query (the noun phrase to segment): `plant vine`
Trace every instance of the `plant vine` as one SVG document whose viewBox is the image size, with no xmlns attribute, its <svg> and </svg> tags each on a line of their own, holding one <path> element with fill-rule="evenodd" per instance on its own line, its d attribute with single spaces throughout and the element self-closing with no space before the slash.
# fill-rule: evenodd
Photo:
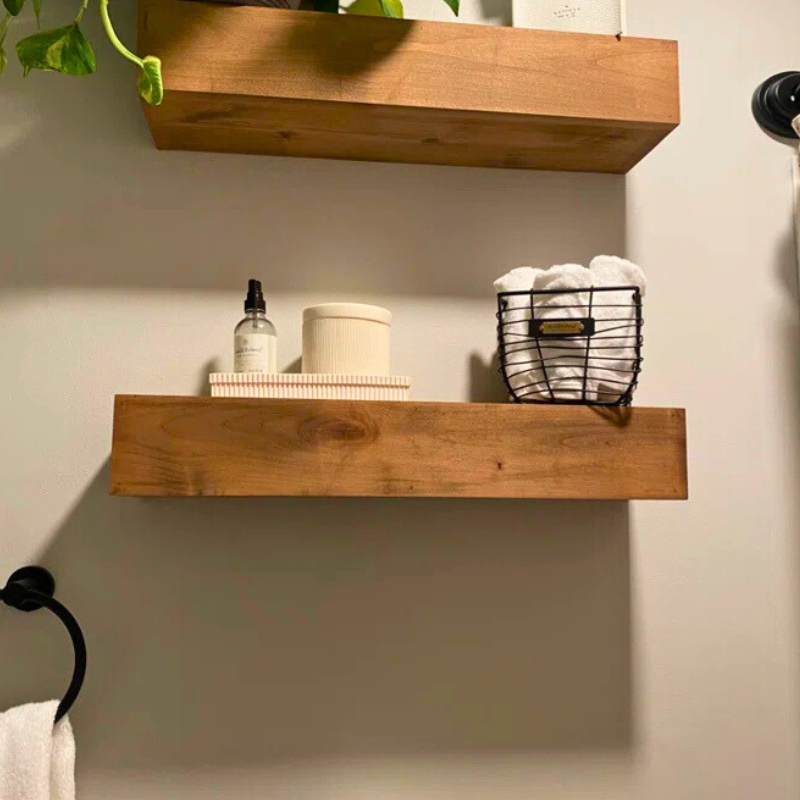
<svg viewBox="0 0 800 800">
<path fill-rule="evenodd" d="M 41 30 L 41 0 L 31 0 L 38 28 L 38 32 L 16 42 L 16 54 L 26 76 L 33 70 L 51 71 L 74 76 L 83 76 L 95 72 L 97 66 L 94 51 L 79 25 L 91 0 L 83 0 L 72 22 L 54 29 Z M 163 97 L 163 83 L 160 58 L 150 55 L 140 58 L 123 44 L 113 27 L 109 14 L 109 0 L 97 0 L 103 28 L 110 42 L 123 57 L 136 65 L 140 72 L 137 88 L 142 98 L 151 105 L 161 104 Z M 346 10 L 350 13 L 402 18 L 404 13 L 402 0 L 355 0 Z M 0 74 L 6 69 L 8 62 L 5 43 L 11 23 L 23 10 L 26 0 L 1 0 L 5 13 L 0 22 Z M 339 0 L 312 0 L 314 10 L 339 14 Z M 459 0 L 443 0 L 457 16 L 459 10 Z"/>
<path fill-rule="evenodd" d="M 91 0 L 83 0 L 72 22 L 62 27 L 41 31 L 41 0 L 31 0 L 39 31 L 16 42 L 16 54 L 26 76 L 33 70 L 51 71 L 74 76 L 83 76 L 95 72 L 97 66 L 94 51 L 79 25 Z M 104 30 L 115 49 L 125 58 L 133 62 L 141 70 L 137 86 L 139 93 L 148 104 L 159 105 L 163 97 L 163 84 L 160 59 L 154 56 L 138 57 L 123 44 L 115 32 L 109 15 L 108 0 L 98 0 L 100 14 Z M 26 0 L 1 0 L 6 13 L 0 23 L 0 72 L 4 71 L 8 63 L 5 42 L 12 20 L 22 12 Z"/>
</svg>

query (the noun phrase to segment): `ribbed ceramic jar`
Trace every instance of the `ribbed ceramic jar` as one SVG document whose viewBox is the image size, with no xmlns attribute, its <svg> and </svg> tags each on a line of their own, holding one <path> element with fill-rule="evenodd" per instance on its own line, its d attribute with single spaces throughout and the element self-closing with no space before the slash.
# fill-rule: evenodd
<svg viewBox="0 0 800 800">
<path fill-rule="evenodd" d="M 302 368 L 304 373 L 360 375 L 389 375 L 391 370 L 390 353 L 391 312 L 378 306 L 352 303 L 330 303 L 305 308 L 303 318 L 303 347 Z"/>
</svg>

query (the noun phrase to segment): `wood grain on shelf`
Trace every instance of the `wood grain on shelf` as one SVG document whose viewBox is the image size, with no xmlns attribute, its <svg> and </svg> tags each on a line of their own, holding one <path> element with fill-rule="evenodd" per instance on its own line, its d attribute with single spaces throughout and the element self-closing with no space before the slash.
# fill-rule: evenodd
<svg viewBox="0 0 800 800">
<path fill-rule="evenodd" d="M 677 44 L 672 41 L 581 34 L 465 24 L 411 21 L 165 0 L 140 0 L 139 49 L 162 57 L 166 94 L 162 106 L 145 108 L 156 145 L 160 148 L 502 167 L 626 172 L 679 123 Z"/>
<path fill-rule="evenodd" d="M 687 497 L 685 414 L 681 409 L 638 408 L 612 411 L 578 406 L 529 406 L 490 404 L 221 399 L 143 396 L 117 396 L 115 403 L 111 475 L 111 494 L 143 496 L 313 496 L 541 498 L 550 499 L 683 499 Z"/>
</svg>

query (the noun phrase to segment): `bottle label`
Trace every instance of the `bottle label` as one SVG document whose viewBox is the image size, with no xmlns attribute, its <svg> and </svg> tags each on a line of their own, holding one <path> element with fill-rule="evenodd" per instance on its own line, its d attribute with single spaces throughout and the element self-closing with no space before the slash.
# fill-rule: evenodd
<svg viewBox="0 0 800 800">
<path fill-rule="evenodd" d="M 234 335 L 234 372 L 254 372 L 275 373 L 277 369 L 276 337 L 266 334 L 247 333 Z"/>
</svg>

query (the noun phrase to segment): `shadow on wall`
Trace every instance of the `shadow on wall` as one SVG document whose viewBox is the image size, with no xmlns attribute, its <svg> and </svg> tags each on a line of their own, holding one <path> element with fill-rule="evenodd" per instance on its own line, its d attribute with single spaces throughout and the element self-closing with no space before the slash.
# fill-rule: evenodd
<svg viewBox="0 0 800 800">
<path fill-rule="evenodd" d="M 483 358 L 480 353 L 471 353 L 469 360 L 469 373 L 470 383 L 469 402 L 502 403 L 508 402 L 509 396 L 501 374 L 499 354 L 496 350 L 488 361 Z"/>
<path fill-rule="evenodd" d="M 584 503 L 400 500 L 142 500 L 108 497 L 109 469 L 103 466 L 41 560 L 60 578 L 59 595 L 85 626 L 91 660 L 87 683 L 72 716 L 80 731 L 81 771 L 239 766 L 330 756 L 626 748 L 632 743 L 628 508 L 626 503 Z M 3 642 L 13 641 L 19 657 L 4 663 L 0 706 L 31 701 L 43 685 L 61 687 L 69 670 L 69 642 L 50 615 L 19 615 L 1 614 Z"/>
<path fill-rule="evenodd" d="M 0 287 L 107 287 L 229 289 L 241 286 L 254 270 L 263 274 L 270 293 L 308 291 L 341 294 L 491 297 L 493 279 L 509 268 L 526 264 L 545 265 L 567 261 L 586 263 L 599 252 L 620 253 L 624 247 L 625 179 L 618 176 L 344 162 L 155 151 L 133 85 L 132 67 L 108 47 L 94 13 L 84 19 L 98 54 L 99 71 L 88 79 L 75 81 L 48 74 L 34 74 L 23 80 L 15 63 L 4 73 L 0 101 L 0 182 L 15 199 L 5 217 L 3 246 L 0 250 Z M 135 41 L 135 3 L 115 7 L 115 21 L 125 41 Z M 43 191 L 41 186 L 66 187 L 63 191 Z"/>
<path fill-rule="evenodd" d="M 87 684 L 73 714 L 79 733 L 80 771 L 213 768 L 335 756 L 628 748 L 632 740 L 628 505 L 621 503 L 323 499 L 150 501 L 108 497 L 108 469 L 102 467 L 40 558 L 59 579 L 59 595 L 85 627 L 91 654 Z M 85 82 L 32 74 L 24 85 L 11 64 L 3 78 L 0 183 L 14 194 L 0 253 L 1 287 L 107 287 L 227 289 L 240 286 L 258 264 L 271 291 L 492 298 L 492 280 L 509 266 L 588 260 L 600 251 L 620 252 L 624 245 L 624 177 L 310 161 L 155 151 L 150 141 L 126 63 L 108 49 L 94 16 L 86 15 L 87 32 L 96 46 L 100 71 Z M 69 676 L 69 650 L 65 635 L 51 615 L 0 613 L 0 643 L 12 643 L 17 658 L 3 660 L 0 707 L 40 698 L 42 685 L 60 691 Z M 476 354 L 469 361 L 473 400 L 505 400 L 495 367 Z M 114 19 L 125 41 L 134 41 L 135 4 L 121 4 Z M 32 173 L 67 191 L 44 191 Z"/>
<path fill-rule="evenodd" d="M 373 27 L 380 23 L 361 20 L 364 26 L 359 28 L 366 41 L 360 42 L 361 47 L 353 47 L 340 36 L 333 34 L 330 15 L 318 14 L 288 28 L 283 40 L 270 57 L 280 63 L 284 60 L 299 59 L 315 63 L 321 80 L 333 77 L 348 79 L 360 76 L 388 57 L 399 47 L 412 31 L 416 22 L 411 19 L 403 19 L 390 26 Z M 370 26 L 372 37 L 363 33 Z"/>
</svg>

